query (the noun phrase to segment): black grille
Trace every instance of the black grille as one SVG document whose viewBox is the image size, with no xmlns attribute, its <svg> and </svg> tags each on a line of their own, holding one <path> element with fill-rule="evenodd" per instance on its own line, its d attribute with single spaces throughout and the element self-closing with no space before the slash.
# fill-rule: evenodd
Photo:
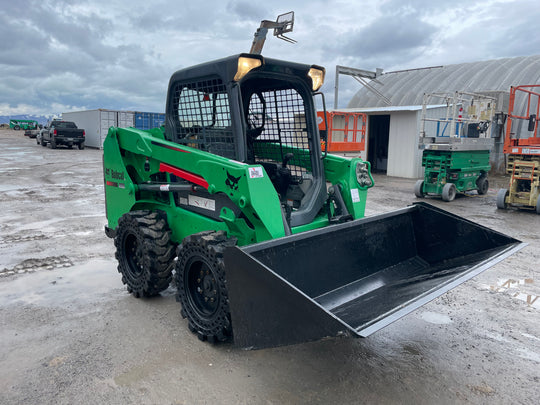
<svg viewBox="0 0 540 405">
<path fill-rule="evenodd" d="M 177 114 L 176 131 L 177 142 L 218 155 L 233 159 L 237 159 L 237 146 L 233 135 L 228 95 L 225 86 L 219 78 L 210 78 L 187 83 L 179 83 L 176 87 L 174 97 L 175 113 Z"/>
<path fill-rule="evenodd" d="M 292 176 L 301 177 L 303 173 L 311 172 L 311 159 L 306 124 L 304 102 L 299 93 L 294 89 L 263 91 L 262 96 L 266 105 L 266 111 L 263 111 L 263 104 L 257 94 L 251 95 L 248 118 L 248 125 L 252 127 L 260 127 L 264 118 L 264 128 L 260 135 L 254 140 L 254 150 L 255 160 L 259 162 L 272 162 L 280 164 L 284 159 L 285 155 L 291 152 L 288 148 L 296 148 L 300 149 L 293 152 L 294 156 L 289 162 L 287 167 L 291 170 Z"/>
</svg>

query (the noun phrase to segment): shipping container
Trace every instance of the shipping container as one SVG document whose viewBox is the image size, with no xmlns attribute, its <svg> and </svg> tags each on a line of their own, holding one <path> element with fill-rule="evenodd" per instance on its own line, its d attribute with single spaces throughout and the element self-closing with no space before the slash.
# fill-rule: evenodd
<svg viewBox="0 0 540 405">
<path fill-rule="evenodd" d="M 165 113 L 139 112 L 135 112 L 135 128 L 139 129 L 146 130 L 159 127 L 164 124 L 165 118 Z"/>
<path fill-rule="evenodd" d="M 108 131 L 111 126 L 120 127 L 134 127 L 135 113 L 128 111 L 121 111 L 102 109 L 90 110 L 74 112 L 67 112 L 62 114 L 62 119 L 68 121 L 73 121 L 78 127 L 85 130 L 86 136 L 85 145 L 89 147 L 99 148 L 101 149 Z"/>
</svg>

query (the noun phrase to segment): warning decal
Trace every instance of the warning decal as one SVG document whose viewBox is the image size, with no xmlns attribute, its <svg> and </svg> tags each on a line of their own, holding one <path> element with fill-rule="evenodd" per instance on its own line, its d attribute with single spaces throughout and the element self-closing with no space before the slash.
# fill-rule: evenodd
<svg viewBox="0 0 540 405">
<path fill-rule="evenodd" d="M 260 178 L 264 177 L 264 175 L 263 168 L 259 166 L 257 167 L 251 167 L 249 168 L 249 172 L 250 178 Z"/>
</svg>

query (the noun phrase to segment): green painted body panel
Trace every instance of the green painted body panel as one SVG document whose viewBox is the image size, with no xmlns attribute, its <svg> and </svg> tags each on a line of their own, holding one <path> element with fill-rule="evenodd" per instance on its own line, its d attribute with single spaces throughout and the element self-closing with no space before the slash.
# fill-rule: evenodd
<svg viewBox="0 0 540 405">
<path fill-rule="evenodd" d="M 441 195 L 444 185 L 448 183 L 454 183 L 458 192 L 463 192 L 478 189 L 476 182 L 479 177 L 487 174 L 491 168 L 489 162 L 490 154 L 489 150 L 458 151 L 446 150 L 424 150 L 422 160 L 422 164 L 425 168 L 423 192 L 427 194 L 432 194 Z"/>
<path fill-rule="evenodd" d="M 368 189 L 374 185 L 374 181 L 371 174 L 370 163 L 362 161 L 360 158 L 346 158 L 336 155 L 328 154 L 323 160 L 326 180 L 332 184 L 340 186 L 342 196 L 350 214 L 356 219 L 363 218 L 365 214 L 365 208 Z M 366 163 L 370 182 L 370 186 L 360 186 L 357 181 L 356 176 L 356 165 L 360 162 Z"/>
<path fill-rule="evenodd" d="M 316 229 L 323 228 L 329 225 L 330 225 L 327 214 L 326 213 L 322 213 L 319 215 L 310 223 L 292 228 L 291 230 L 292 234 L 296 234 Z"/>
<path fill-rule="evenodd" d="M 274 187 L 266 173 L 262 176 L 255 175 L 263 170 L 260 165 L 249 165 L 186 146 L 166 141 L 161 128 L 146 131 L 132 128 L 111 128 L 104 142 L 104 174 L 108 228 L 115 229 L 121 216 L 133 210 L 160 210 L 166 212 L 173 240 L 178 243 L 188 235 L 207 230 L 223 230 L 237 238 L 240 246 L 285 236 L 280 201 Z M 154 181 L 157 175 L 162 183 L 171 183 L 170 174 L 159 171 L 161 162 L 198 176 L 207 183 L 209 194 L 224 194 L 242 211 L 242 218 L 231 210 L 223 207 L 216 220 L 180 207 L 174 200 L 173 193 L 158 193 L 139 190 L 138 185 Z M 355 167 L 360 158 L 351 159 L 339 156 L 329 155 L 323 160 L 327 182 L 340 186 L 345 204 L 354 219 L 363 218 L 365 211 L 367 188 L 357 185 Z M 291 228 L 293 234 L 328 226 L 329 222 L 326 212 L 321 212 L 311 223 Z M 239 180 L 235 186 L 226 185 L 229 175 Z M 297 149 L 289 147 L 291 154 Z"/>
</svg>

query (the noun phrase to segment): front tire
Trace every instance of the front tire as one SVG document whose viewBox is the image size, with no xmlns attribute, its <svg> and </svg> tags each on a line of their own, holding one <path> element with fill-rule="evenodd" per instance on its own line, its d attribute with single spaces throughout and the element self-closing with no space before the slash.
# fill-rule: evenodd
<svg viewBox="0 0 540 405">
<path fill-rule="evenodd" d="M 232 327 L 230 314 L 223 253 L 226 247 L 234 245 L 236 240 L 227 238 L 223 231 L 218 232 L 208 231 L 188 236 L 182 241 L 177 250 L 178 258 L 175 271 L 175 280 L 177 288 L 177 299 L 182 305 L 181 315 L 188 320 L 188 325 L 190 330 L 197 335 L 200 340 L 206 340 L 215 343 L 229 340 L 232 335 Z"/>
<path fill-rule="evenodd" d="M 446 183 L 443 188 L 442 193 L 442 197 L 443 201 L 448 202 L 450 202 L 454 200 L 457 193 L 456 189 L 455 184 L 451 183 Z"/>
<path fill-rule="evenodd" d="M 115 238 L 116 256 L 119 264 L 117 269 L 122 275 L 122 281 L 127 287 L 127 291 L 137 298 L 155 296 L 168 287 L 172 278 L 172 270 L 174 265 L 175 245 L 170 238 L 171 233 L 163 214 L 159 212 L 143 211 L 133 211 L 122 216 L 119 221 Z"/>
</svg>

